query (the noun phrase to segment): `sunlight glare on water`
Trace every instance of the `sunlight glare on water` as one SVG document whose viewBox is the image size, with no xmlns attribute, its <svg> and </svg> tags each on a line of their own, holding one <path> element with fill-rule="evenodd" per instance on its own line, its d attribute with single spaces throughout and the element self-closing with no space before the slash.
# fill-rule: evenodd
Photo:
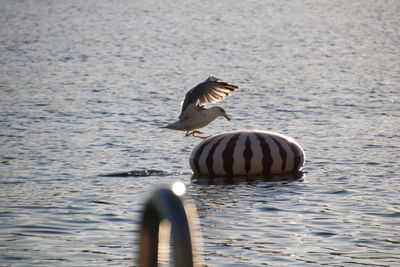
<svg viewBox="0 0 400 267">
<path fill-rule="evenodd" d="M 179 181 L 174 183 L 173 183 L 171 188 L 174 194 L 178 196 L 181 196 L 185 194 L 186 190 L 186 188 L 185 184 Z"/>
</svg>

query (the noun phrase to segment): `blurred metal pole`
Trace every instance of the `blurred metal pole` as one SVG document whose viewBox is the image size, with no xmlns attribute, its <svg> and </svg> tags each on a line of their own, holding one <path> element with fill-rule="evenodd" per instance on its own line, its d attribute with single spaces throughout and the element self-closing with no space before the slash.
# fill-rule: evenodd
<svg viewBox="0 0 400 267">
<path fill-rule="evenodd" d="M 171 239 L 173 251 L 173 262 L 176 267 L 190 267 L 194 266 L 193 255 L 193 250 L 189 224 L 186 214 L 184 205 L 181 199 L 170 190 L 165 188 L 162 188 L 155 191 L 145 205 L 141 224 L 140 237 L 139 262 L 139 267 L 154 267 L 158 266 L 159 225 L 162 220 L 168 220 L 171 225 Z"/>
</svg>

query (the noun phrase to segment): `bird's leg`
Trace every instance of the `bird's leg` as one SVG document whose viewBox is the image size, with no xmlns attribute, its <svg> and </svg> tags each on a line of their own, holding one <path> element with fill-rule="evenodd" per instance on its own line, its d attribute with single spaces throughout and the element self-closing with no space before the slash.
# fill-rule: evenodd
<svg viewBox="0 0 400 267">
<path fill-rule="evenodd" d="M 207 136 L 203 136 L 195 135 L 196 134 L 204 134 L 204 132 L 198 131 L 196 130 L 191 132 L 187 131 L 185 136 L 191 136 L 203 139 L 206 139 L 212 136 L 212 135 Z"/>
<path fill-rule="evenodd" d="M 187 131 L 185 136 L 192 136 L 197 132 L 195 131 L 191 131 L 193 132 Z"/>
<path fill-rule="evenodd" d="M 185 136 L 194 136 L 194 134 L 202 134 L 204 133 L 196 130 L 191 132 L 187 131 Z"/>
</svg>

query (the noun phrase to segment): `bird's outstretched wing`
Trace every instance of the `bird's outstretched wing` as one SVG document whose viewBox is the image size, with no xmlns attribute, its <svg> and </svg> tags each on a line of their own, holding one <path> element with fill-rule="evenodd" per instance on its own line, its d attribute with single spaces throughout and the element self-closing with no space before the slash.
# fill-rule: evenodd
<svg viewBox="0 0 400 267">
<path fill-rule="evenodd" d="M 238 86 L 225 82 L 211 75 L 208 79 L 201 83 L 196 86 L 189 91 L 187 93 L 181 107 L 181 116 L 184 112 L 191 104 L 195 104 L 196 106 L 201 107 L 204 105 L 214 103 L 219 101 L 231 95 L 231 93 L 239 88 Z"/>
</svg>

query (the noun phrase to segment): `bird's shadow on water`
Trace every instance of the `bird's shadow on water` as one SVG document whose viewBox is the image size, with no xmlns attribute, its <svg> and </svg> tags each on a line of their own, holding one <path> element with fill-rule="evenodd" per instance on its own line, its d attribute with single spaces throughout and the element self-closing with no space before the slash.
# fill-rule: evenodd
<svg viewBox="0 0 400 267">
<path fill-rule="evenodd" d="M 304 181 L 305 177 L 304 173 L 301 170 L 296 172 L 276 175 L 262 176 L 200 176 L 192 175 L 192 183 L 200 185 L 232 185 L 245 183 L 249 184 L 261 182 L 269 182 L 277 184 L 296 182 L 294 181 L 300 182 Z"/>
</svg>

